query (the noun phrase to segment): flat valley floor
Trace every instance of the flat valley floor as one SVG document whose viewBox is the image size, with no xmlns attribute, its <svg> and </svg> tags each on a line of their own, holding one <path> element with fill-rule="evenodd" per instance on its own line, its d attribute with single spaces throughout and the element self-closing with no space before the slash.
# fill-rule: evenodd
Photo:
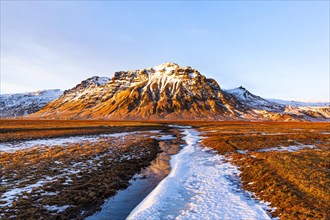
<svg viewBox="0 0 330 220">
<path fill-rule="evenodd" d="M 277 217 L 281 219 L 329 219 L 330 183 L 329 171 L 330 165 L 330 123 L 274 122 L 198 122 L 186 121 L 182 122 L 168 121 L 142 122 L 132 121 L 52 120 L 0 120 L 0 219 L 80 219 L 93 216 L 105 209 L 107 201 L 121 191 L 125 190 L 136 179 L 146 179 L 152 182 L 147 194 L 161 183 L 168 182 L 167 176 L 172 175 L 176 158 L 179 153 L 182 157 L 182 151 L 198 145 L 200 152 L 194 156 L 209 158 L 203 152 L 210 151 L 219 162 L 210 166 L 217 167 L 219 172 L 235 169 L 234 173 L 228 173 L 229 182 L 220 183 L 212 188 L 226 188 L 224 184 L 235 185 L 234 189 L 228 186 L 229 190 L 241 190 L 251 199 L 267 204 L 264 208 L 270 217 Z M 190 129 L 191 133 L 198 133 L 197 142 L 192 142 L 182 128 Z M 143 201 L 138 209 L 131 215 L 132 219 L 140 215 L 143 219 Z M 188 217 L 197 207 L 188 207 L 186 212 L 179 212 L 180 215 Z M 208 197 L 194 204 L 206 205 L 202 201 L 213 200 Z M 188 184 L 199 183 L 197 177 Z M 150 198 L 153 190 L 145 200 L 156 202 Z M 221 171 L 219 166 L 229 165 Z M 195 193 L 201 194 L 209 192 L 199 191 Z M 225 209 L 225 207 L 212 207 L 216 209 Z M 168 215 L 168 219 L 178 217 Z M 220 210 L 209 210 L 215 213 Z M 202 217 L 207 217 L 207 212 Z M 154 195 L 154 199 L 160 195 Z M 168 189 L 162 190 L 167 193 Z"/>
</svg>

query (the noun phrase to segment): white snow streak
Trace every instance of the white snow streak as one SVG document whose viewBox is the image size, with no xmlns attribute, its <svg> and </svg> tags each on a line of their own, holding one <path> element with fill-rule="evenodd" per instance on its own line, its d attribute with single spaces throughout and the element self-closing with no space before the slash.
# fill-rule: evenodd
<svg viewBox="0 0 330 220">
<path fill-rule="evenodd" d="M 46 205 L 44 206 L 47 210 L 52 211 L 56 211 L 57 213 L 64 212 L 67 208 L 71 207 L 69 205 L 61 206 L 54 205 L 52 206 Z"/>
<path fill-rule="evenodd" d="M 46 183 L 52 181 L 52 178 L 50 177 L 45 177 L 47 178 L 43 180 L 39 180 L 37 183 L 25 186 L 26 187 L 18 188 L 14 188 L 4 193 L 0 196 L 0 201 L 5 203 L 1 204 L 0 202 L 0 207 L 9 206 L 7 205 L 12 205 L 12 202 L 18 198 L 18 196 L 23 194 L 24 192 L 29 193 L 34 189 L 32 188 L 36 188 L 40 187 Z"/>
<path fill-rule="evenodd" d="M 92 142 L 97 141 L 101 138 L 109 138 L 111 137 L 116 138 L 125 136 L 130 134 L 134 134 L 138 132 L 121 132 L 123 133 L 105 134 L 97 135 L 77 136 L 58 138 L 43 139 L 39 139 L 28 141 L 8 142 L 0 143 L 0 152 L 16 152 L 14 151 L 38 147 L 43 147 L 45 146 L 50 147 L 60 145 L 65 146 L 74 143 L 76 143 L 88 141 Z"/>
<path fill-rule="evenodd" d="M 240 189 L 238 176 L 240 172 L 237 167 L 226 161 L 224 156 L 214 154 L 197 145 L 201 138 L 196 130 L 186 128 L 183 133 L 187 144 L 177 155 L 172 156 L 171 162 L 171 172 L 131 213 L 127 219 L 263 219 L 271 219 L 265 210 L 269 208 L 266 204 L 263 204 L 251 198 L 247 193 Z"/>
<path fill-rule="evenodd" d="M 290 146 L 282 146 L 271 148 L 261 149 L 257 151 L 260 152 L 270 152 L 274 151 L 283 152 L 285 151 L 290 152 L 294 152 L 304 149 L 312 149 L 317 148 L 313 145 L 294 145 Z"/>
</svg>

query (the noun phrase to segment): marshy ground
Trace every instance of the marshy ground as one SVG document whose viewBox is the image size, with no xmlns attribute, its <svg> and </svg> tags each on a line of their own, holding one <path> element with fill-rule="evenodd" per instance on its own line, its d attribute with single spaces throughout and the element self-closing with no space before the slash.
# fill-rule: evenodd
<svg viewBox="0 0 330 220">
<path fill-rule="evenodd" d="M 17 147 L 4 151 L 0 151 L 0 219 L 37 219 L 41 218 L 54 219 L 78 219 L 89 215 L 99 209 L 104 200 L 115 194 L 119 190 L 127 187 L 131 178 L 143 168 L 148 166 L 161 150 L 156 135 L 162 131 L 170 135 L 168 129 L 161 125 L 133 123 L 113 123 L 85 122 L 81 121 L 74 123 L 43 121 L 39 122 L 33 121 L 8 121 L 1 128 L 0 138 L 4 145 L 16 140 Z M 92 134 L 104 134 L 90 141 L 86 141 L 52 146 L 40 145 L 29 148 L 18 149 L 22 140 L 31 139 L 31 133 L 33 139 L 37 138 L 41 141 L 45 138 Z"/>
<path fill-rule="evenodd" d="M 74 136 L 102 135 L 98 138 L 88 141 L 51 146 L 39 145 L 35 147 L 19 149 L 15 148 L 8 151 L 0 151 L 0 218 L 11 219 L 45 218 L 50 219 L 80 219 L 93 213 L 98 210 L 106 199 L 112 196 L 119 190 L 127 187 L 131 178 L 154 160 L 162 149 L 159 137 L 160 133 L 180 139 L 177 132 L 170 129 L 162 122 L 147 123 L 143 122 L 82 121 L 22 120 L 0 120 L 0 137 L 1 143 L 15 143 L 19 147 L 22 141 Z M 212 148 L 229 158 L 231 163 L 236 164 L 242 172 L 240 176 L 243 183 L 243 188 L 253 193 L 256 198 L 270 202 L 272 207 L 277 207 L 271 214 L 282 219 L 329 219 L 330 183 L 329 173 L 330 163 L 330 123 L 266 123 L 238 122 L 181 122 L 181 124 L 191 125 L 200 130 L 203 136 L 202 145 Z M 175 147 L 172 153 L 175 154 L 179 149 L 180 140 L 176 140 Z M 164 163 L 165 171 L 161 174 L 163 178 L 169 169 L 168 163 Z"/>
<path fill-rule="evenodd" d="M 255 194 L 255 197 L 265 201 L 271 202 L 271 206 L 277 209 L 271 213 L 283 219 L 330 219 L 330 208 L 329 204 L 330 198 L 330 179 L 329 175 L 330 161 L 330 127 L 329 123 L 214 123 L 212 124 L 201 124 L 200 130 L 204 132 L 205 138 L 202 143 L 204 146 L 214 148 L 221 154 L 227 155 L 231 160 L 231 162 L 237 165 L 242 172 L 240 176 L 243 182 L 243 188 Z"/>
</svg>

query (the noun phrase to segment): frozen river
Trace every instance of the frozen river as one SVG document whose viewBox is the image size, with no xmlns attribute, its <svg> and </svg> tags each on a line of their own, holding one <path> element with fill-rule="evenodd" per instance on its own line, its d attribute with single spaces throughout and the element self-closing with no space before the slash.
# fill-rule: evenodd
<svg viewBox="0 0 330 220">
<path fill-rule="evenodd" d="M 217 154 L 211 150 L 204 148 L 199 145 L 201 138 L 198 131 L 188 128 L 182 129 L 186 143 L 182 150 L 171 158 L 171 173 L 163 180 L 156 187 L 129 215 L 127 219 L 260 219 L 265 220 L 271 218 L 267 211 L 267 205 L 251 198 L 250 194 L 242 190 L 240 187 L 239 171 L 237 167 L 228 162 L 225 157 Z"/>
</svg>

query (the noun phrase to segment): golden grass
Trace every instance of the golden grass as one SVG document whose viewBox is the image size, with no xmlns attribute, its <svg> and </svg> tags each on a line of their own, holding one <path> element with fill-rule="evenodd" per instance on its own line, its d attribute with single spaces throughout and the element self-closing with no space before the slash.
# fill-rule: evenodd
<svg viewBox="0 0 330 220">
<path fill-rule="evenodd" d="M 138 122 L 109 121 L 95 120 L 16 120 L 0 119 L 0 141 L 6 141 L 21 140 L 43 138 L 59 137 L 79 135 L 95 134 L 108 133 L 114 133 L 126 131 L 141 131 L 145 130 L 156 129 L 156 130 L 165 128 L 162 124 L 158 123 Z"/>
<path fill-rule="evenodd" d="M 72 144 L 64 147 L 59 146 L 28 149 L 12 153 L 0 152 L 0 182 L 4 180 L 6 184 L 0 185 L 0 197 L 5 192 L 14 188 L 28 186 L 48 177 L 54 177 L 55 179 L 37 188 L 33 189 L 31 193 L 24 193 L 14 202 L 12 207 L 0 208 L 0 218 L 9 219 L 11 215 L 18 219 L 41 219 L 47 215 L 47 219 L 79 219 L 92 213 L 101 206 L 104 200 L 115 194 L 117 190 L 127 187 L 129 179 L 142 168 L 148 166 L 156 156 L 159 150 L 158 143 L 155 139 L 147 138 L 138 134 L 131 134 L 124 139 L 116 138 L 107 138 L 96 142 Z M 161 124 L 135 121 L 129 122 L 114 121 L 80 120 L 8 120 L 2 119 L 0 123 L 0 141 L 13 141 L 29 139 L 82 135 L 152 130 L 163 130 L 167 128 Z M 45 205 L 70 205 L 70 208 L 59 214 L 45 209 Z M 65 174 L 65 169 L 73 169 L 81 171 L 75 174 Z M 138 156 L 132 159 L 120 159 L 123 155 Z M 83 164 L 89 164 L 89 160 L 93 163 L 92 167 L 88 169 L 84 168 Z M 45 196 L 40 192 L 53 193 L 53 196 Z M 73 168 L 73 164 L 81 164 L 77 167 Z M 70 178 L 72 182 L 65 183 Z"/>
<path fill-rule="evenodd" d="M 123 140 L 116 138 L 108 138 L 96 142 L 73 144 L 66 146 L 36 148 L 29 150 L 17 151 L 13 153 L 0 152 L 0 180 L 5 180 L 7 184 L 0 187 L 0 195 L 5 192 L 13 188 L 24 187 L 35 183 L 48 177 L 55 178 L 41 186 L 33 189 L 31 193 L 24 193 L 14 202 L 12 206 L 0 208 L 0 213 L 4 213 L 3 219 L 11 219 L 10 216 L 15 216 L 16 219 L 60 219 L 79 219 L 92 213 L 99 209 L 105 199 L 115 194 L 118 189 L 126 188 L 131 177 L 149 164 L 156 156 L 159 151 L 158 142 L 154 139 L 142 137 L 137 134 L 128 136 Z M 61 213 L 51 212 L 44 207 L 47 205 L 54 205 L 59 206 L 70 205 L 70 207 Z M 65 170 L 75 169 L 79 173 L 72 173 Z M 123 155 L 130 155 L 130 159 L 124 158 L 123 160 Z M 43 195 L 43 193 L 50 193 L 53 195 L 47 196 Z"/>
<path fill-rule="evenodd" d="M 200 129 L 207 138 L 203 140 L 202 144 L 208 147 L 218 150 L 220 154 L 224 154 L 233 158 L 232 162 L 238 165 L 242 172 L 241 176 L 244 188 L 254 193 L 263 200 L 271 202 L 271 206 L 278 208 L 272 215 L 278 216 L 282 219 L 330 219 L 330 208 L 329 204 L 330 198 L 330 179 L 329 175 L 330 161 L 330 125 L 326 123 L 215 123 L 201 125 Z M 295 152 L 258 152 L 259 149 L 271 148 L 280 146 L 301 145 L 313 145 L 318 149 L 305 149 Z M 238 153 L 236 150 L 245 150 L 246 154 Z"/>
<path fill-rule="evenodd" d="M 110 133 L 126 131 L 164 129 L 163 124 L 188 124 L 200 128 L 206 138 L 201 144 L 218 150 L 220 154 L 224 154 L 233 158 L 232 162 L 240 167 L 244 188 L 255 193 L 259 197 L 266 201 L 270 201 L 272 206 L 277 208 L 273 215 L 278 216 L 282 219 L 330 219 L 329 207 L 330 195 L 329 191 L 330 187 L 329 173 L 330 163 L 330 123 L 306 123 L 298 122 L 292 123 L 270 122 L 233 122 L 151 121 L 146 122 L 138 121 L 128 121 L 64 120 L 0 120 L 0 141 L 20 140 L 30 138 L 39 138 L 87 134 Z M 54 164 L 55 160 L 63 162 L 63 166 L 70 166 L 71 162 L 86 161 L 109 148 L 117 147 L 126 144 L 121 144 L 109 146 L 105 143 L 80 146 L 74 144 L 65 148 L 52 148 L 36 149 L 9 154 L 5 153 L 0 154 L 0 176 L 15 182 L 23 179 L 27 176 L 33 176 L 37 179 L 45 174 L 49 175 L 49 168 L 53 168 L 56 176 L 56 168 L 60 165 Z M 73 177 L 74 185 L 58 197 L 43 198 L 41 204 L 74 204 L 80 207 L 76 209 L 69 209 L 65 215 L 57 217 L 77 217 L 76 210 L 89 209 L 87 204 L 99 197 L 104 198 L 102 192 L 106 190 L 105 196 L 113 195 L 118 188 L 126 186 L 129 177 L 135 173 L 139 168 L 148 164 L 151 158 L 137 162 L 128 161 L 123 164 L 105 164 L 100 171 L 82 173 L 83 180 L 88 180 L 86 184 L 77 177 Z M 34 192 L 35 195 L 26 199 L 20 198 L 16 207 L 24 207 L 20 213 L 22 219 L 33 216 L 38 217 L 47 215 L 47 211 L 37 206 L 31 206 L 37 197 L 38 192 Z M 306 149 L 296 152 L 257 152 L 260 149 L 300 144 L 315 145 L 316 149 Z M 49 193 L 61 188 L 64 180 L 58 180 L 44 188 Z M 34 184 L 33 180 L 20 182 L 20 186 Z M 88 193 L 82 195 L 83 187 L 89 187 Z M 6 190 L 6 186 L 0 186 L 0 194 Z M 237 150 L 247 150 L 246 154 L 237 153 Z M 142 139 L 136 138 L 136 144 L 143 143 Z M 127 148 L 130 152 L 134 152 L 136 148 Z M 117 173 L 111 172 L 114 168 L 120 171 Z M 16 211 L 7 213 L 8 217 Z M 118 156 L 124 152 L 118 150 Z"/>
<path fill-rule="evenodd" d="M 138 121 L 132 121 L 98 120 L 45 120 L 39 119 L 41 120 L 31 119 L 0 119 L 0 129 L 13 128 L 17 129 L 22 128 L 29 128 L 36 129 L 40 128 L 44 129 L 49 128 L 55 129 L 56 128 L 79 128 L 86 127 L 91 128 L 89 127 L 111 126 L 127 126 L 125 127 L 132 126 L 134 127 L 139 126 L 156 126 L 161 124 L 157 123 Z"/>
</svg>

